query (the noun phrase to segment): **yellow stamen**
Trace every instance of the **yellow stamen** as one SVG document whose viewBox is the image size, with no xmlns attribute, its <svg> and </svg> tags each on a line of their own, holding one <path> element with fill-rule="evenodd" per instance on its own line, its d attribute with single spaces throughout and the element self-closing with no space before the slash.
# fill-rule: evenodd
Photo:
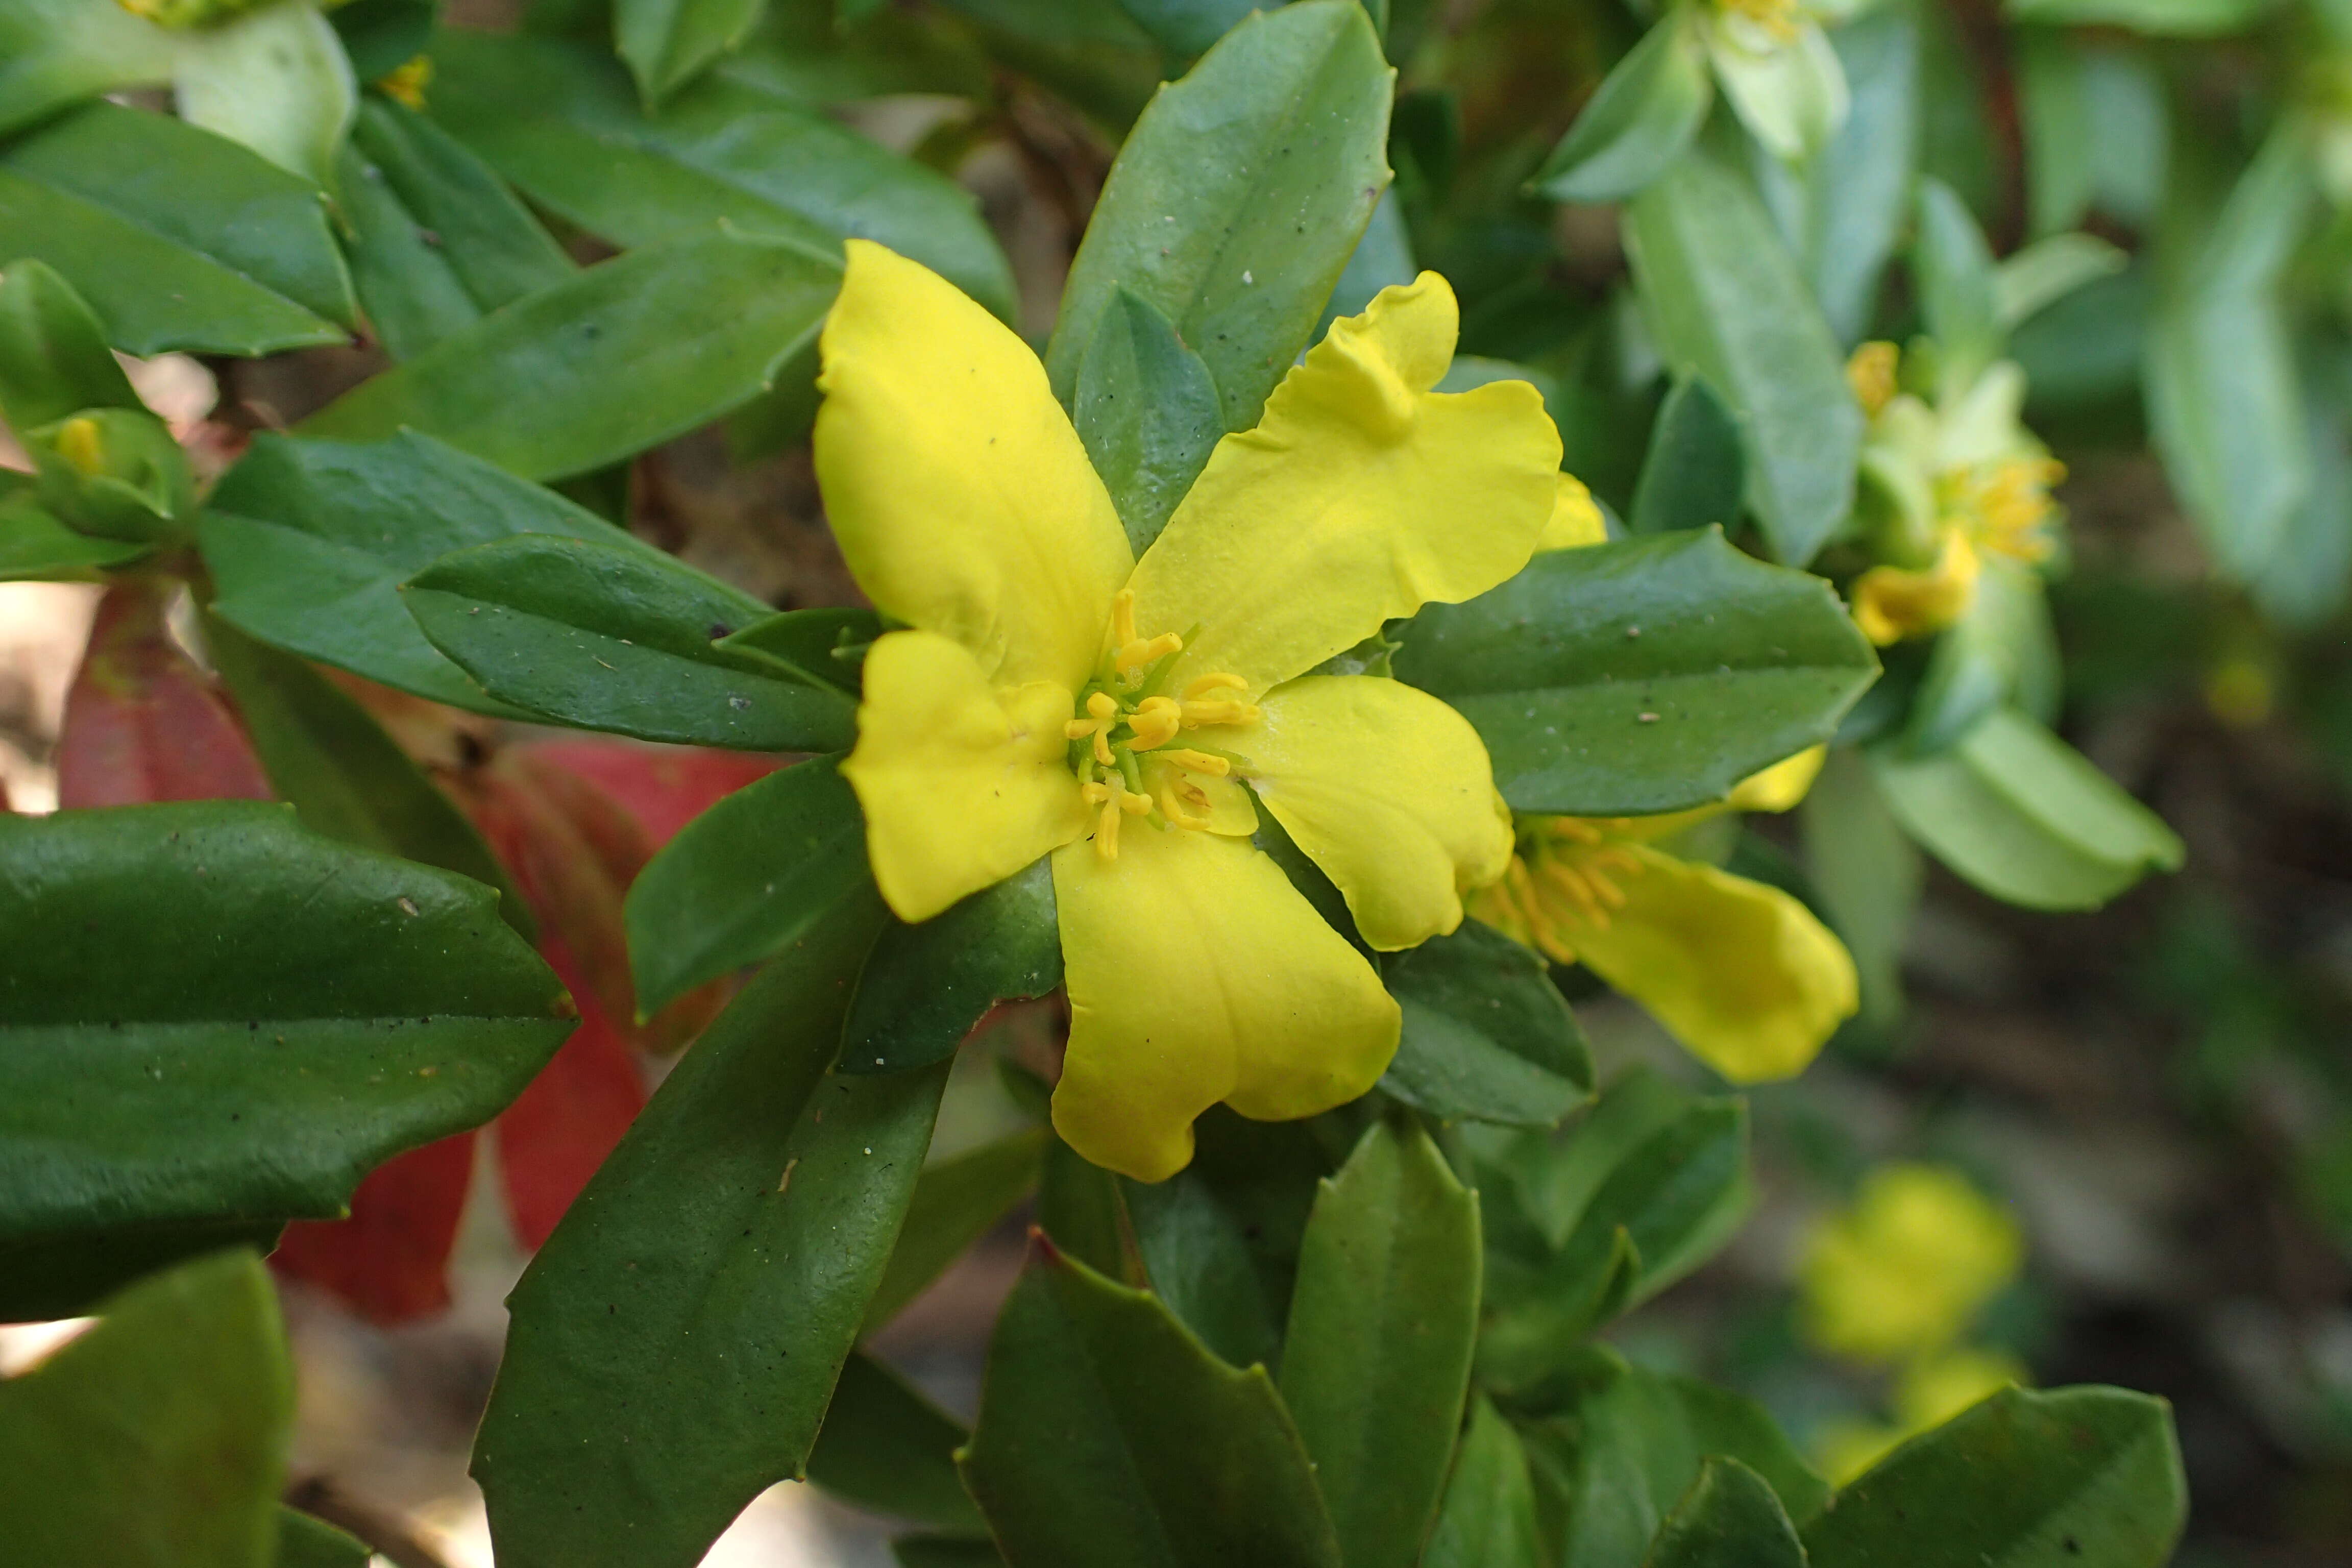
<svg viewBox="0 0 2352 1568">
<path fill-rule="evenodd" d="M 1178 803 L 1182 795 L 1199 793 L 1181 784 L 1171 775 L 1161 783 L 1160 803 L 1164 814 L 1171 822 L 1181 827 L 1198 830 L 1209 827 L 1212 820 L 1206 816 L 1196 816 L 1186 812 Z"/>
<path fill-rule="evenodd" d="M 1107 800 L 1101 806 L 1094 844 L 1098 857 L 1107 861 L 1117 859 L 1118 833 L 1121 815 L 1117 800 Z"/>
<path fill-rule="evenodd" d="M 1175 767 L 1216 777 L 1228 776 L 1232 771 L 1232 764 L 1227 759 L 1189 749 L 1178 749 L 1163 753 L 1165 760 Z"/>
<path fill-rule="evenodd" d="M 1111 750 L 1107 727 L 1097 730 L 1093 736 L 1093 752 L 1096 763 L 1106 768 L 1116 766 L 1116 759 Z"/>
<path fill-rule="evenodd" d="M 1183 646 L 1182 638 L 1178 634 L 1167 633 L 1148 640 L 1137 638 L 1124 641 L 1114 655 L 1114 666 L 1119 676 L 1129 675 L 1165 656 L 1181 651 Z"/>
<path fill-rule="evenodd" d="M 1866 417 L 1874 418 L 1894 397 L 1897 389 L 1898 346 L 1890 342 L 1878 341 L 1863 343 L 1854 351 L 1846 366 L 1847 380 Z"/>
<path fill-rule="evenodd" d="M 1112 639 L 1115 645 L 1123 647 L 1138 640 L 1134 610 L 1135 593 L 1132 589 L 1122 589 L 1115 595 L 1112 609 Z"/>
<path fill-rule="evenodd" d="M 1146 700 L 1128 721 L 1134 738 L 1129 743 L 1129 750 L 1139 752 L 1156 749 L 1175 737 L 1181 726 L 1181 709 L 1174 700 L 1162 696 L 1156 696 Z"/>
<path fill-rule="evenodd" d="M 1215 672 L 1200 677 L 1187 684 L 1182 696 L 1188 700 L 1200 699 L 1213 691 L 1227 689 L 1246 689 L 1248 683 L 1243 677 L 1226 672 Z"/>
<path fill-rule="evenodd" d="M 1262 716 L 1262 710 L 1257 705 L 1229 700 L 1186 700 L 1181 704 L 1182 724 L 1185 729 L 1255 722 Z"/>
</svg>

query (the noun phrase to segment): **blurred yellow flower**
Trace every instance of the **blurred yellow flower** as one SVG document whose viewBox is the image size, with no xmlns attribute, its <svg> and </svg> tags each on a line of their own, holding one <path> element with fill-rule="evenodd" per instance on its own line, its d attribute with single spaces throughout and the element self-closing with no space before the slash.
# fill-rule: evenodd
<svg viewBox="0 0 2352 1568">
<path fill-rule="evenodd" d="M 1823 1220 L 1810 1239 L 1800 1270 L 1800 1322 L 1807 1338 L 1828 1352 L 1879 1364 L 1938 1352 L 1959 1339 L 1982 1306 L 2014 1279 L 2022 1263 L 2024 1242 L 2015 1223 L 1958 1173 L 1944 1167 L 1898 1163 L 1880 1167 L 1865 1177 L 1852 1206 Z"/>
<path fill-rule="evenodd" d="M 1367 943 L 1397 951 L 1457 926 L 1465 890 L 1502 874 L 1511 837 L 1477 733 L 1439 700 L 1384 677 L 1307 673 L 1425 603 L 1469 599 L 1520 570 L 1559 505 L 1559 440 L 1533 385 L 1507 380 L 1453 395 L 1433 391 L 1454 353 L 1458 306 L 1435 273 L 1383 292 L 1362 315 L 1339 321 L 1271 395 L 1256 429 L 1227 436 L 1140 561 L 1032 351 L 947 281 L 877 245 L 850 240 L 843 290 L 824 329 L 815 463 L 830 521 L 856 582 L 893 625 L 866 658 L 857 743 L 843 767 L 866 813 L 869 858 L 882 897 L 901 920 L 919 921 L 1050 855 L 1073 1028 L 1052 1110 L 1056 1130 L 1088 1160 L 1144 1181 L 1169 1177 L 1191 1160 L 1193 1118 L 1219 1100 L 1262 1121 L 1307 1117 L 1365 1092 L 1395 1052 L 1401 1016 L 1370 962 L 1322 919 L 1251 839 L 1262 805 L 1339 887 Z"/>
<path fill-rule="evenodd" d="M 1964 1345 L 1906 1366 L 1894 1391 L 1894 1421 L 1888 1424 L 1854 1420 L 1833 1423 L 1823 1429 L 1812 1447 L 1817 1467 L 1833 1487 L 1843 1487 L 1864 1473 L 1894 1448 L 1910 1437 L 1939 1426 L 2003 1388 L 2031 1381 L 2023 1364 L 2003 1352 Z"/>
</svg>

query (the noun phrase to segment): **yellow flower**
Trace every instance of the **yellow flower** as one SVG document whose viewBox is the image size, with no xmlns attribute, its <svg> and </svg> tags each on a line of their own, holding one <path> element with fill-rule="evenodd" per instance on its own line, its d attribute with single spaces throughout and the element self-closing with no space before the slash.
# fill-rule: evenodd
<svg viewBox="0 0 2352 1568">
<path fill-rule="evenodd" d="M 1843 944 L 1798 900 L 1782 890 L 1655 848 L 1656 842 L 1726 810 L 1784 811 L 1800 800 L 1822 764 L 1823 751 L 1816 747 L 1746 780 L 1721 804 L 1691 811 L 1639 818 L 1528 817 L 1518 821 L 1517 851 L 1501 882 L 1478 893 L 1472 910 L 1479 919 L 1562 963 L 1580 963 L 1642 1005 L 1694 1054 L 1734 1082 L 1751 1083 L 1791 1077 L 1807 1067 L 1835 1027 L 1858 1008 L 1857 971 Z"/>
<path fill-rule="evenodd" d="M 1851 1208 L 1826 1220 L 1811 1238 L 1800 1272 L 1801 1321 L 1809 1340 L 1832 1353 L 1865 1362 L 1885 1362 L 1937 1352 L 1958 1339 L 1980 1307 L 2015 1277 L 2022 1262 L 2022 1238 L 2013 1221 L 1956 1171 L 1925 1164 L 1890 1164 L 1870 1173 Z"/>
<path fill-rule="evenodd" d="M 412 110 L 423 111 L 425 100 L 425 89 L 433 79 L 434 64 L 429 56 L 420 53 L 395 68 L 373 84 L 378 89 Z"/>
<path fill-rule="evenodd" d="M 1143 1180 L 1162 1180 L 1189 1163 L 1194 1117 L 1218 1100 L 1259 1120 L 1310 1116 L 1369 1089 L 1395 1051 L 1400 1015 L 1368 961 L 1322 920 L 1250 837 L 1262 805 L 1337 884 L 1370 946 L 1402 950 L 1458 925 L 1464 890 L 1501 874 L 1511 838 L 1476 732 L 1438 700 L 1384 678 L 1307 673 L 1424 603 L 1465 600 L 1521 568 L 1555 506 L 1560 444 L 1532 385 L 1504 381 L 1455 395 L 1432 391 L 1451 360 L 1459 316 L 1452 292 L 1435 274 L 1383 292 L 1363 315 L 1340 321 L 1274 392 L 1256 429 L 1227 437 L 1140 562 L 1034 353 L 942 279 L 874 244 L 851 240 L 843 290 L 823 333 L 816 465 L 832 524 L 856 580 L 896 625 L 868 653 L 857 743 L 844 768 L 866 814 L 869 857 L 883 897 L 900 919 L 919 921 L 1050 854 L 1073 1024 L 1053 1117 L 1060 1134 L 1089 1160 Z"/>
</svg>

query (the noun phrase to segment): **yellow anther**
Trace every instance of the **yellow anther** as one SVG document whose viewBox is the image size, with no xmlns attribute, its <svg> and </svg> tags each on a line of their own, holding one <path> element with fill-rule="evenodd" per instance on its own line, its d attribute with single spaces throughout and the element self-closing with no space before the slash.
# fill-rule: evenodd
<svg viewBox="0 0 2352 1568">
<path fill-rule="evenodd" d="M 1165 760 L 1175 767 L 1215 777 L 1228 776 L 1233 766 L 1227 759 L 1189 749 L 1179 749 L 1163 753 Z"/>
<path fill-rule="evenodd" d="M 1186 700 L 1181 705 L 1183 728 L 1193 728 L 1255 722 L 1263 711 L 1255 705 L 1229 700 Z"/>
<path fill-rule="evenodd" d="M 1097 763 L 1106 768 L 1116 766 L 1116 759 L 1109 743 L 1108 726 L 1096 730 L 1093 738 L 1093 754 Z"/>
<path fill-rule="evenodd" d="M 87 416 L 77 416 L 67 421 L 58 428 L 54 444 L 57 454 L 77 471 L 87 477 L 95 477 L 102 471 L 105 461 L 104 447 L 100 427 L 96 420 Z"/>
<path fill-rule="evenodd" d="M 1120 808 L 1129 815 L 1139 816 L 1146 815 L 1151 810 L 1153 803 L 1150 797 L 1147 795 L 1131 792 L 1122 792 L 1119 802 Z"/>
<path fill-rule="evenodd" d="M 1205 808 L 1211 805 L 1210 798 L 1206 791 L 1190 780 L 1175 780 L 1177 792 L 1191 804 Z"/>
<path fill-rule="evenodd" d="M 1118 839 L 1121 816 L 1116 800 L 1108 800 L 1102 805 L 1094 842 L 1097 854 L 1105 860 L 1115 860 L 1118 854 Z"/>
<path fill-rule="evenodd" d="M 1119 703 L 1106 692 L 1097 691 L 1087 697 L 1087 706 L 1088 713 L 1096 720 L 1108 725 L 1116 719 L 1119 712 Z"/>
<path fill-rule="evenodd" d="M 1150 796 L 1128 791 L 1117 784 L 1095 784 L 1082 786 L 1082 796 L 1091 804 L 1100 804 L 1097 829 L 1094 840 L 1097 854 L 1106 860 L 1117 858 L 1119 826 L 1122 815 L 1141 816 L 1148 814 L 1154 804 Z"/>
<path fill-rule="evenodd" d="M 1226 689 L 1246 689 L 1248 683 L 1244 678 L 1227 672 L 1217 672 L 1202 676 L 1187 684 L 1182 695 L 1188 700 L 1197 700 L 1215 691 Z"/>
<path fill-rule="evenodd" d="M 1866 417 L 1875 417 L 1896 394 L 1899 351 L 1892 342 L 1875 341 L 1863 343 L 1853 353 L 1845 367 L 1848 382 Z"/>
<path fill-rule="evenodd" d="M 1173 775 L 1162 781 L 1160 787 L 1160 805 L 1167 818 L 1178 826 L 1192 829 L 1206 829 L 1210 825 L 1210 817 L 1189 815 L 1178 803 L 1181 795 L 1200 794 L 1203 804 L 1206 796 L 1194 786 L 1182 786 Z"/>
<path fill-rule="evenodd" d="M 1114 666 L 1119 675 L 1128 675 L 1152 663 L 1160 658 L 1182 650 L 1183 640 L 1178 634 L 1169 633 L 1149 639 L 1131 639 L 1124 641 L 1114 655 Z"/>
<path fill-rule="evenodd" d="M 1114 793 L 1112 786 L 1098 781 L 1089 781 L 1081 785 L 1082 799 L 1090 805 L 1100 805 L 1109 800 Z"/>
<path fill-rule="evenodd" d="M 1115 595 L 1112 609 L 1112 639 L 1115 645 L 1124 647 L 1138 640 L 1134 610 L 1135 595 L 1133 589 L 1122 589 Z"/>
<path fill-rule="evenodd" d="M 1181 728 L 1181 710 L 1174 700 L 1156 695 L 1145 700 L 1135 713 L 1129 716 L 1129 722 L 1134 737 L 1129 743 L 1129 750 L 1139 752 L 1152 750 L 1173 739 Z"/>
</svg>

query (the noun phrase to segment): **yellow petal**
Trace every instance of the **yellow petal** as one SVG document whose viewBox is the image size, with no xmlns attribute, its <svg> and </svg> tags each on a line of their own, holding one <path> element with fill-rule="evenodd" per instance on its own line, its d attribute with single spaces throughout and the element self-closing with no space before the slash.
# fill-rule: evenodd
<svg viewBox="0 0 2352 1568">
<path fill-rule="evenodd" d="M 1287 1120 L 1312 1115 L 1363 1094 L 1385 1069 L 1399 1039 L 1401 1015 L 1367 960 L 1319 918 L 1271 860 L 1244 839 L 1179 829 L 1157 831 L 1136 823 L 1122 837 L 1118 858 L 1106 861 L 1086 844 L 1057 852 L 1053 865 L 1072 1022 L 1068 1051 L 1052 1107 L 1059 1134 L 1089 1161 L 1141 1181 L 1162 1181 L 1190 1163 L 1194 1117 L 1221 1100 L 1255 1120 Z"/>
<path fill-rule="evenodd" d="M 1524 566 L 1553 510 L 1561 444 L 1534 386 L 1523 381 L 1498 381 L 1456 395 L 1431 392 L 1451 359 L 1459 313 L 1450 288 L 1432 272 L 1411 286 L 1385 289 L 1362 316 L 1342 320 L 1275 391 L 1255 430 L 1225 437 L 1131 579 L 1142 635 L 1202 629 L 1177 660 L 1175 685 L 1213 671 L 1241 675 L 1254 695 L 1302 673 L 1430 602 L 1458 602 L 1494 587 Z"/>
<path fill-rule="evenodd" d="M 902 631 L 878 638 L 866 659 L 858 741 L 842 770 L 856 791 L 866 817 L 869 857 L 879 889 L 894 913 L 910 922 L 929 919 L 967 895 L 1004 879 L 1086 831 L 1091 820 L 1067 763 L 1064 727 L 1073 709 L 1070 689 L 1050 682 L 993 688 L 972 654 L 947 637 L 928 631 Z"/>
<path fill-rule="evenodd" d="M 1948 533 L 1935 565 L 1925 571 L 1883 565 L 1868 570 L 1854 583 L 1853 612 L 1857 626 L 1874 644 L 1884 646 L 1937 631 L 1960 618 L 1973 600 L 1981 565 L 1975 549 L 1956 531 Z"/>
<path fill-rule="evenodd" d="M 1866 1176 L 1851 1208 L 1824 1219 L 1809 1237 L 1800 1269 L 1801 1324 L 1808 1340 L 1839 1355 L 1873 1363 L 1932 1354 L 1959 1339 L 1979 1310 L 2014 1278 L 2023 1259 L 2023 1238 L 2013 1220 L 1957 1171 L 1939 1166 L 1899 1163 L 1878 1167 Z"/>
<path fill-rule="evenodd" d="M 853 575 L 878 609 L 899 621 L 950 638 L 972 652 L 991 684 L 1051 680 L 1073 689 L 1084 684 L 1099 653 L 1112 598 L 1131 568 L 1132 557 L 1112 505 L 1030 348 L 989 313 L 936 274 L 871 242 L 850 239 L 845 285 L 822 333 L 821 406 L 814 429 L 815 465 L 830 521 Z"/>
<path fill-rule="evenodd" d="M 1390 679 L 1363 676 L 1309 676 L 1282 685 L 1263 698 L 1260 722 L 1222 732 L 1231 740 L 1216 742 L 1249 758 L 1256 796 L 1344 894 L 1361 934 L 1375 950 L 1398 951 L 1454 930 L 1463 917 L 1463 893 L 1502 876 L 1513 847 L 1510 817 L 1496 797 L 1486 750 L 1468 722 L 1438 698 Z"/>
<path fill-rule="evenodd" d="M 1607 530 L 1604 518 L 1584 482 L 1565 472 L 1559 475 L 1553 509 L 1536 546 L 1538 552 L 1583 547 L 1607 542 Z"/>
<path fill-rule="evenodd" d="M 1736 786 L 1727 798 L 1726 805 L 1734 810 L 1779 813 L 1792 808 L 1804 797 L 1826 760 L 1826 746 L 1817 745 L 1749 776 Z"/>
<path fill-rule="evenodd" d="M 1803 1070 L 1836 1027 L 1858 1005 L 1857 972 L 1845 948 L 1802 904 L 1781 890 L 1632 843 L 1618 847 L 1640 865 L 1639 872 L 1612 878 L 1626 901 L 1609 911 L 1607 923 L 1564 927 L 1580 960 L 1618 990 L 1636 1000 L 1696 1055 L 1736 1083 L 1751 1083 L 1790 1077 Z"/>
</svg>

